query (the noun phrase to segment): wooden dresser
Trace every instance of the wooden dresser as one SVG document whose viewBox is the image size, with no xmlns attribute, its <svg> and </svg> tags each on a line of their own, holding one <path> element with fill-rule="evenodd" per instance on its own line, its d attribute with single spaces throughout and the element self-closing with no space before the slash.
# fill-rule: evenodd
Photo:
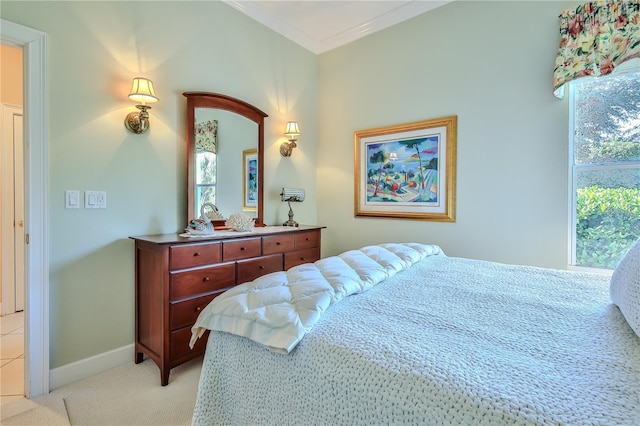
<svg viewBox="0 0 640 426">
<path fill-rule="evenodd" d="M 176 234 L 155 235 L 131 237 L 135 242 L 135 316 L 135 363 L 141 363 L 146 355 L 159 366 L 162 386 L 168 385 L 170 369 L 203 354 L 208 336 L 199 339 L 192 351 L 188 345 L 191 335 L 191 328 L 201 310 L 215 297 L 231 287 L 254 279 L 265 274 L 288 269 L 299 264 L 313 262 L 320 258 L 321 226 L 301 226 L 292 230 L 285 230 L 281 227 L 256 228 L 252 233 L 235 233 L 231 231 L 219 231 L 210 237 L 200 238 L 184 238 Z"/>
</svg>

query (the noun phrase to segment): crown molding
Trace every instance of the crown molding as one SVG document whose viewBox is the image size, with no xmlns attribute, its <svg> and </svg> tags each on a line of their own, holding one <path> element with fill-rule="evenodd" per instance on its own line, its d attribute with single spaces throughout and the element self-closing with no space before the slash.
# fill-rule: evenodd
<svg viewBox="0 0 640 426">
<path fill-rule="evenodd" d="M 250 2 L 235 0 L 222 0 L 227 4 L 246 15 L 259 22 L 276 32 L 291 40 L 310 51 L 317 54 L 319 49 L 318 42 L 304 33 L 300 31 L 279 16 L 272 13 L 257 4 L 259 2 Z"/>
<path fill-rule="evenodd" d="M 325 39 L 317 40 L 301 31 L 279 16 L 260 6 L 258 1 L 222 0 L 227 4 L 246 15 L 259 22 L 310 51 L 316 54 L 321 54 L 354 41 L 439 7 L 455 0 L 444 0 L 414 1 L 399 3 L 397 7 L 385 13 Z"/>
<path fill-rule="evenodd" d="M 326 52 L 359 39 L 397 24 L 405 21 L 446 4 L 455 0 L 444 0 L 440 1 L 413 1 L 405 3 L 390 11 L 351 28 L 326 39 L 318 41 L 318 49 L 314 52 L 318 54 Z"/>
</svg>

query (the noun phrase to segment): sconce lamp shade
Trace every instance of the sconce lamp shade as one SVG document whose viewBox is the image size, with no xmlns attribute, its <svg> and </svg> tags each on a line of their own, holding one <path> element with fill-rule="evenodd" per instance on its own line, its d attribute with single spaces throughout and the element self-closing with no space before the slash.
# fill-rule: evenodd
<svg viewBox="0 0 640 426">
<path fill-rule="evenodd" d="M 286 128 L 284 134 L 289 137 L 290 140 L 293 139 L 301 134 L 298 123 L 294 121 L 291 121 L 287 123 Z"/>
<path fill-rule="evenodd" d="M 287 122 L 286 128 L 284 133 L 287 137 L 288 141 L 281 144 L 280 148 L 280 152 L 283 157 L 290 157 L 294 148 L 297 147 L 296 140 L 297 142 L 297 137 L 301 134 L 298 123 L 294 121 L 289 121 L 291 122 Z"/>
<path fill-rule="evenodd" d="M 155 93 L 153 83 L 151 80 L 141 77 L 137 77 L 133 79 L 132 89 L 128 97 L 132 100 L 143 104 L 157 102 L 158 100 Z"/>
<path fill-rule="evenodd" d="M 133 112 L 128 114 L 125 118 L 125 127 L 133 133 L 138 134 L 145 133 L 149 128 L 150 124 L 148 110 L 152 108 L 146 104 L 149 103 L 153 103 L 159 100 L 156 96 L 154 89 L 153 82 L 145 78 L 139 77 L 134 78 L 130 94 L 128 96 L 130 99 L 139 103 L 136 107 L 141 111 L 139 112 Z"/>
</svg>

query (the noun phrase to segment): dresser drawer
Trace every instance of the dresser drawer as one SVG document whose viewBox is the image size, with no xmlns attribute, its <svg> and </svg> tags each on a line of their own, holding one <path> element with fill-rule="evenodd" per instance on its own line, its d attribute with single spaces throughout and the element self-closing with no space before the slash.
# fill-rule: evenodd
<svg viewBox="0 0 640 426">
<path fill-rule="evenodd" d="M 277 235 L 275 236 L 263 237 L 262 248 L 262 254 L 266 255 L 285 252 L 290 251 L 294 249 L 294 235 Z"/>
<path fill-rule="evenodd" d="M 175 246 L 171 246 L 169 250 L 170 266 L 169 264 L 170 270 L 182 269 L 216 263 L 221 261 L 221 242 L 214 242 L 216 243 L 188 244 Z"/>
<path fill-rule="evenodd" d="M 195 343 L 193 350 L 188 346 L 191 338 L 191 329 L 189 327 L 183 329 L 171 332 L 170 343 L 170 363 L 171 367 L 179 365 L 185 361 L 192 358 L 196 355 L 204 352 L 209 333 L 208 329 Z"/>
<path fill-rule="evenodd" d="M 315 247 L 313 248 L 299 250 L 285 254 L 284 265 L 284 270 L 287 270 L 292 267 L 301 264 L 305 263 L 309 263 L 317 261 L 320 257 L 320 247 Z"/>
<path fill-rule="evenodd" d="M 222 293 L 221 291 L 215 293 L 195 298 L 185 300 L 178 302 L 171 302 L 170 307 L 170 329 L 173 330 L 184 327 L 189 327 L 194 324 L 199 314 L 208 304 L 212 300 L 218 295 Z"/>
<path fill-rule="evenodd" d="M 283 254 L 273 254 L 275 255 L 264 256 L 254 259 L 239 261 L 237 263 L 237 280 L 238 284 L 251 281 L 258 277 L 269 273 L 283 270 Z"/>
<path fill-rule="evenodd" d="M 319 247 L 320 243 L 320 231 L 311 231 L 309 232 L 300 232 L 295 235 L 295 249 L 297 250 L 305 248 Z"/>
<path fill-rule="evenodd" d="M 179 272 L 174 272 L 170 274 L 170 291 L 169 296 L 170 300 L 176 300 L 194 296 L 203 293 L 209 293 L 213 291 L 227 289 L 235 284 L 235 263 L 227 263 L 210 267 L 195 269 Z"/>
<path fill-rule="evenodd" d="M 261 238 L 249 238 L 223 242 L 223 260 L 228 261 L 256 257 L 261 255 Z"/>
</svg>

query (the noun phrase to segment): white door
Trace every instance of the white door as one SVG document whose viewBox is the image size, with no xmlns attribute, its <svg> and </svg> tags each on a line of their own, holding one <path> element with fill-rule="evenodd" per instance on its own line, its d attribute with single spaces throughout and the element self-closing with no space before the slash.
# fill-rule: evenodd
<svg viewBox="0 0 640 426">
<path fill-rule="evenodd" d="M 15 272 L 15 311 L 24 311 L 25 261 L 25 229 L 24 222 L 25 218 L 24 211 L 24 166 L 23 133 L 23 117 L 22 108 L 20 111 L 13 114 L 13 121 L 14 169 L 14 238 L 15 258 L 14 262 Z"/>
<path fill-rule="evenodd" d="M 4 104 L 3 109 L 2 134 L 2 266 L 2 314 L 8 314 L 24 310 L 25 260 L 24 194 L 23 117 L 22 108 Z"/>
</svg>

